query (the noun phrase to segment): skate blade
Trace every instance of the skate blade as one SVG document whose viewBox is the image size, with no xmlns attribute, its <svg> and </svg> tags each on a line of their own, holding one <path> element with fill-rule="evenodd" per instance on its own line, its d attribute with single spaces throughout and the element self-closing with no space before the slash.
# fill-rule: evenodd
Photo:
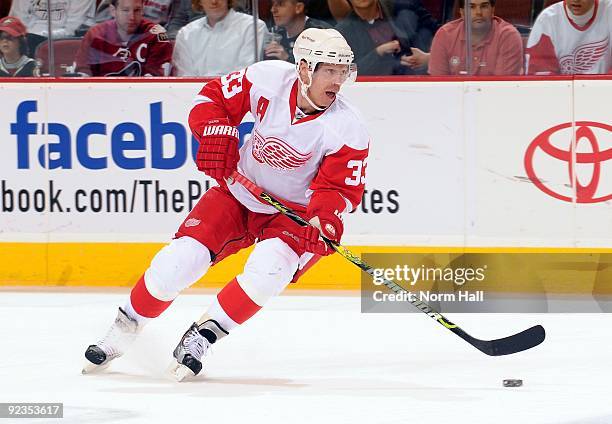
<svg viewBox="0 0 612 424">
<path fill-rule="evenodd" d="M 106 363 L 101 365 L 97 365 L 92 363 L 88 361 L 87 360 L 83 366 L 81 373 L 84 375 L 89 374 L 94 374 L 99 373 L 104 370 L 108 368 L 110 364 L 110 361 Z"/>
<path fill-rule="evenodd" d="M 184 381 L 187 378 L 194 377 L 195 375 L 191 369 L 184 365 L 175 361 L 168 367 L 167 371 L 171 378 L 178 382 Z"/>
</svg>

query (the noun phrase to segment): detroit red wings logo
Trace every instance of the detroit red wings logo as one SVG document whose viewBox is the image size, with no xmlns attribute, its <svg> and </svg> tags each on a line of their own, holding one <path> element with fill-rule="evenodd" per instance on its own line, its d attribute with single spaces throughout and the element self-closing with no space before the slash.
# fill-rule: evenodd
<svg viewBox="0 0 612 424">
<path fill-rule="evenodd" d="M 311 153 L 303 154 L 291 147 L 284 141 L 274 137 L 268 137 L 264 139 L 261 135 L 256 132 L 253 135 L 253 140 L 252 155 L 258 162 L 266 164 L 272 168 L 278 170 L 293 170 L 301 167 L 312 157 Z"/>
<path fill-rule="evenodd" d="M 562 74 L 570 74 L 575 73 L 579 74 L 583 73 L 587 73 L 592 70 L 600 59 L 609 52 L 609 37 L 604 38 L 606 39 L 597 42 L 591 43 L 577 47 L 570 55 L 562 56 L 559 61 Z"/>
</svg>

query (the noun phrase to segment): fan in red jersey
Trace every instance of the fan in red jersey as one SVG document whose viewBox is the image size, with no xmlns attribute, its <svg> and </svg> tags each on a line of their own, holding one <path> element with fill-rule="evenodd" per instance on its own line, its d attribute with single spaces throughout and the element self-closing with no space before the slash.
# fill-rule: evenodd
<svg viewBox="0 0 612 424">
<path fill-rule="evenodd" d="M 539 75 L 562 74 L 603 74 L 612 72 L 612 0 L 567 0 L 554 4 L 544 10 L 538 17 L 531 32 L 527 45 L 526 58 L 526 73 Z"/>
<path fill-rule="evenodd" d="M 77 55 L 77 72 L 91 76 L 160 76 L 169 75 L 172 52 L 172 47 L 166 35 L 165 29 L 161 26 L 143 18 L 143 0 L 111 0 L 110 10 L 114 19 L 96 25 L 89 30 L 83 40 Z"/>
<path fill-rule="evenodd" d="M 160 315 L 184 289 L 196 282 L 212 266 L 247 246 L 255 245 L 242 272 L 221 290 L 204 315 L 187 330 L 174 351 L 173 373 L 178 380 L 201 371 L 203 357 L 211 346 L 260 310 L 266 303 L 307 270 L 320 256 L 334 253 L 320 238 L 321 234 L 339 243 L 345 228 L 341 216 L 357 207 L 363 196 L 369 137 L 360 115 L 339 92 L 342 86 L 355 78 L 354 56 L 345 39 L 336 30 L 311 28 L 301 32 L 294 45 L 295 65 L 281 61 L 264 61 L 214 80 L 203 86 L 188 117 L 191 130 L 200 143 L 196 161 L 198 169 L 217 180 L 219 185 L 206 192 L 180 226 L 174 240 L 160 251 L 132 290 L 131 295 L 105 338 L 87 349 L 84 373 L 104 367 L 113 359 L 121 355 L 146 322 Z M 236 169 L 276 198 L 282 199 L 311 223 L 311 227 L 303 228 L 251 195 L 242 185 L 226 180 Z M 241 144 L 236 126 L 249 111 L 255 119 L 252 135 Z"/>
</svg>

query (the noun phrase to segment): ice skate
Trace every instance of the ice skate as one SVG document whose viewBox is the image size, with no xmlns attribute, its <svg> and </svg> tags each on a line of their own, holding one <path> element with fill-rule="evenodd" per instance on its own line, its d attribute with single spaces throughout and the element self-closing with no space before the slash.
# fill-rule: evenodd
<svg viewBox="0 0 612 424">
<path fill-rule="evenodd" d="M 202 369 L 202 359 L 208 352 L 213 344 L 219 339 L 229 334 L 215 321 L 210 319 L 201 324 L 193 323 L 191 327 L 185 332 L 173 353 L 175 360 L 170 366 L 168 370 L 174 379 L 181 381 L 187 377 L 198 375 Z"/>
<path fill-rule="evenodd" d="M 117 316 L 114 322 L 105 337 L 96 344 L 89 346 L 85 353 L 86 362 L 82 370 L 83 374 L 97 372 L 107 368 L 111 361 L 116 358 L 122 356 L 125 351 L 135 339 L 139 329 L 137 321 L 129 317 L 122 308 L 119 308 Z"/>
</svg>

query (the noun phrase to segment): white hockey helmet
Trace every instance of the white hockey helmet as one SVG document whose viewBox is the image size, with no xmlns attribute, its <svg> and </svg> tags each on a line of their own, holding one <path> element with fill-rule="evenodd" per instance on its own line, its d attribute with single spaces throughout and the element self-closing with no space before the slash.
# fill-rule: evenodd
<svg viewBox="0 0 612 424">
<path fill-rule="evenodd" d="M 332 29 L 309 28 L 300 33 L 294 44 L 293 53 L 297 65 L 301 60 L 305 60 L 313 69 L 319 62 L 335 64 L 345 64 L 350 65 L 354 59 L 354 55 L 350 47 L 344 37 L 337 30 Z"/>
<path fill-rule="evenodd" d="M 355 64 L 353 63 L 354 55 L 351 48 L 341 33 L 334 29 L 308 28 L 299 34 L 294 44 L 293 51 L 296 65 L 296 69 L 301 86 L 301 91 L 309 103 L 317 110 L 323 110 L 311 101 L 307 94 L 308 89 L 312 83 L 312 76 L 316 68 L 317 64 L 321 63 L 343 65 L 347 65 L 347 80 L 343 83 L 351 83 L 355 81 L 357 74 L 357 69 Z M 303 60 L 308 64 L 309 84 L 305 84 L 301 79 L 299 73 L 300 62 Z"/>
</svg>

